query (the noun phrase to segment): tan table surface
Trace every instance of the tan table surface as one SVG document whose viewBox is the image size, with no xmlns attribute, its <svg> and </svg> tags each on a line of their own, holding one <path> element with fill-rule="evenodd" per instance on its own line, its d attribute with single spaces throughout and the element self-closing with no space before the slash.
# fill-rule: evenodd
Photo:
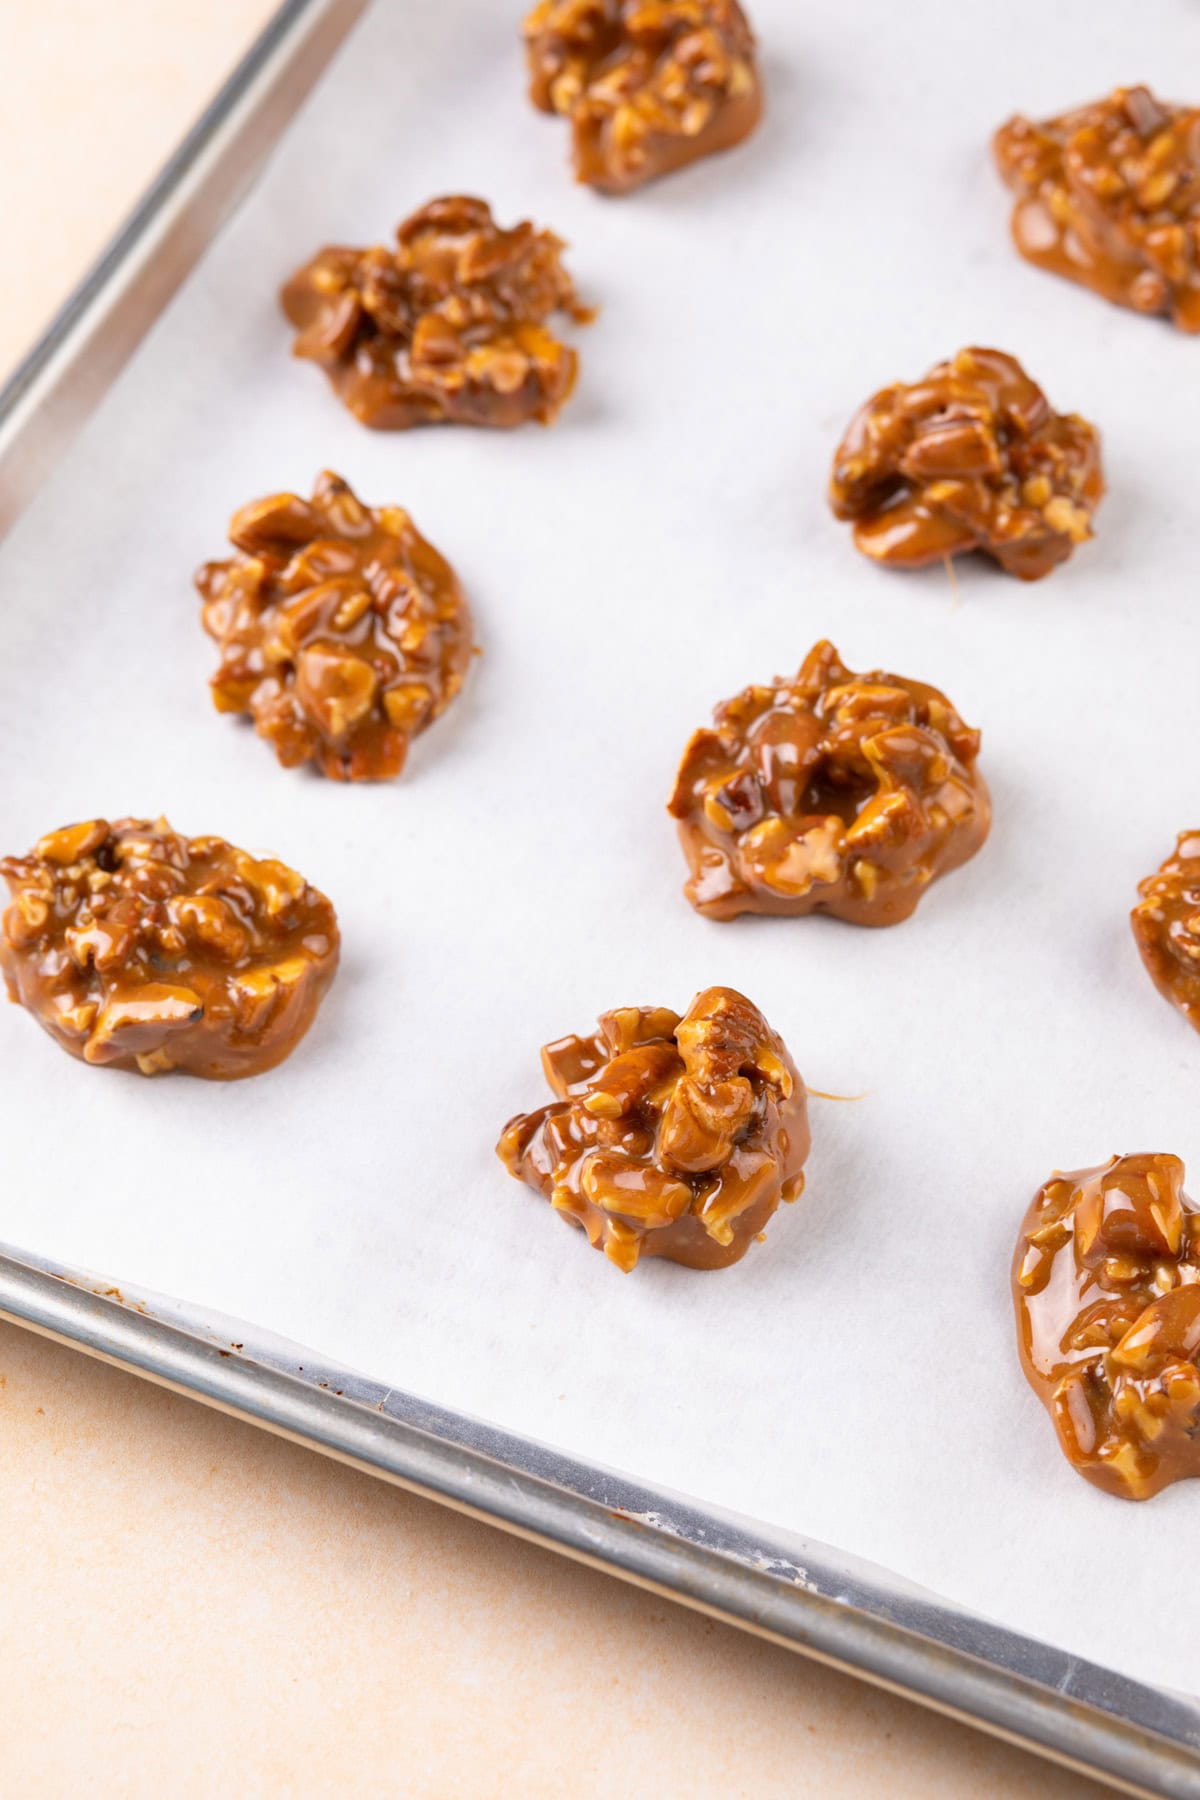
<svg viewBox="0 0 1200 1800">
<path fill-rule="evenodd" d="M 923 1800 L 1084 1800 L 1101 1788 L 779 1650 L 457 1516 L 14 1328 L 0 1325 L 0 1488 L 6 1549 L 0 1623 L 0 1681 L 8 1698 L 0 1744 L 0 1791 L 47 1796 L 361 1794 L 424 1796 L 655 1796 Z M 0 168 L 0 371 L 29 344 L 269 10 L 265 0 L 0 0 L 5 153 Z"/>
</svg>

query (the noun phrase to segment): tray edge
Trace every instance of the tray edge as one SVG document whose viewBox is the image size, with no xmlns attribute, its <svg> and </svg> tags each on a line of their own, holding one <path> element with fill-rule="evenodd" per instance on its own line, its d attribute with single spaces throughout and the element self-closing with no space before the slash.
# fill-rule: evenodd
<svg viewBox="0 0 1200 1800">
<path fill-rule="evenodd" d="M 613 1478 L 620 1495 L 598 1500 L 553 1478 L 571 1462 L 530 1443 L 519 1462 L 480 1448 L 470 1438 L 492 1434 L 470 1422 L 353 1374 L 310 1362 L 291 1366 L 248 1340 L 223 1343 L 214 1332 L 157 1316 L 146 1304 L 19 1253 L 0 1253 L 0 1317 L 404 1488 L 736 1626 L 1133 1794 L 1191 1800 L 1200 1795 L 1200 1754 L 1193 1743 L 993 1662 L 893 1616 L 905 1602 L 880 1592 L 878 1612 L 836 1597 L 798 1575 L 789 1544 L 752 1525 L 737 1554 L 728 1549 L 729 1522 L 697 1508 L 691 1518 L 711 1518 L 713 1543 L 698 1542 L 656 1521 L 675 1506 L 671 1497 Z M 937 1609 L 920 1604 L 910 1610 L 923 1623 L 937 1620 Z M 1065 1674 L 1089 1668 L 1051 1650 Z M 437 1420 L 433 1431 L 394 1410 Z M 1153 1704 L 1158 1691 L 1127 1684 Z"/>
</svg>

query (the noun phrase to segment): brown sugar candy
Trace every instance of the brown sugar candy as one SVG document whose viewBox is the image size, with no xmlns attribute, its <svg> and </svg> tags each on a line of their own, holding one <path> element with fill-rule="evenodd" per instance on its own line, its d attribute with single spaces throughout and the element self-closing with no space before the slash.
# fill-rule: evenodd
<svg viewBox="0 0 1200 1800">
<path fill-rule="evenodd" d="M 1140 901 L 1131 914 L 1131 926 L 1144 964 L 1159 992 L 1182 1013 L 1191 1025 L 1200 1031 L 1200 830 L 1180 833 L 1174 854 L 1165 861 L 1158 872 L 1139 884 Z"/>
<path fill-rule="evenodd" d="M 210 685 L 217 710 L 248 715 L 285 767 L 311 762 L 327 777 L 351 781 L 390 779 L 402 771 L 410 741 L 444 711 L 460 690 L 473 652 L 472 617 L 454 572 L 399 507 L 369 508 L 360 502 L 341 478 L 327 471 L 318 477 L 311 502 L 286 492 L 252 503 L 233 515 L 229 533 L 238 555 L 202 566 L 196 576 L 205 628 L 219 645 L 221 661 Z"/>
<path fill-rule="evenodd" d="M 283 1062 L 307 1031 L 338 966 L 339 934 L 333 906 L 299 875 L 278 861 L 256 859 L 215 836 L 185 838 L 163 820 L 92 820 L 48 834 L 28 856 L 0 860 L 12 898 L 0 925 L 0 961 L 10 998 L 24 1006 L 62 1047 L 84 1062 L 154 1074 L 175 1070 L 216 1080 L 259 1074 Z"/>
<path fill-rule="evenodd" d="M 643 1256 L 658 1256 L 698 1269 L 724 1268 L 738 1261 L 781 1203 L 799 1197 L 810 1140 L 805 1087 L 784 1045 L 752 1003 L 734 990 L 715 986 L 699 994 L 683 1018 L 666 1008 L 623 1008 L 602 1015 L 595 1036 L 565 1038 L 544 1048 L 541 1062 L 556 1101 L 509 1122 L 496 1149 L 510 1173 L 542 1194 L 562 1217 L 585 1229 L 591 1244 L 626 1273 Z"/>
<path fill-rule="evenodd" d="M 696 732 L 686 748 L 670 802 L 691 873 L 684 893 L 699 913 L 724 921 L 744 912 L 797 916 L 823 911 L 860 925 L 890 926 L 911 916 L 930 881 L 972 857 L 987 837 L 991 815 L 988 790 L 976 767 L 980 739 L 937 688 L 885 672 L 852 674 L 829 642 L 820 642 L 809 653 L 795 678 L 748 688 L 716 709 L 714 727 Z"/>
<path fill-rule="evenodd" d="M 534 105 L 570 119 L 576 179 L 608 194 L 619 195 L 701 158 L 734 146 L 752 133 L 762 114 L 762 91 L 756 67 L 754 37 L 737 0 L 541 0 L 527 16 L 524 32 Z"/>
<path fill-rule="evenodd" d="M 552 335 L 546 321 L 558 311 L 584 323 L 593 315 L 580 304 L 561 260 L 562 241 L 524 221 L 510 229 L 499 228 L 483 200 L 455 195 L 430 202 L 398 226 L 395 247 L 326 247 L 289 279 L 280 296 L 285 315 L 298 330 L 292 352 L 321 366 L 348 409 L 367 426 L 395 430 L 438 421 L 509 428 L 531 420 L 550 424 L 575 387 L 577 354 Z"/>
<path fill-rule="evenodd" d="M 1019 1346 L 1024 1372 L 1053 1419 L 1063 1453 L 1084 1477 L 1111 1494 L 1134 1500 L 1147 1499 L 1178 1479 L 1200 1475 L 1200 1214 L 1183 1191 L 1184 1166 L 1173 1154 L 1117 1156 L 1099 1167 L 1055 1175 L 1038 1193 L 1026 1215 L 1012 1268 Z"/>
<path fill-rule="evenodd" d="M 1166 315 L 1183 331 L 1200 332 L 1200 108 L 1169 105 L 1158 100 L 1143 86 L 1116 89 L 1109 97 L 1037 124 L 1018 115 L 999 129 L 993 144 L 1000 174 L 1017 196 L 1012 218 L 1012 236 L 1021 255 L 1037 266 L 1087 287 L 1110 301 L 1146 314 Z"/>
<path fill-rule="evenodd" d="M 1011 574 L 1028 581 L 1043 577 L 1092 534 L 1091 518 L 1104 493 L 1099 434 L 1084 418 L 1054 413 L 1045 396 L 1012 356 L 993 349 L 967 348 L 935 367 L 919 383 L 893 385 L 875 394 L 853 419 L 834 458 L 829 500 L 837 518 L 854 521 L 854 543 L 863 554 L 889 567 L 912 568 L 982 549 Z"/>
</svg>

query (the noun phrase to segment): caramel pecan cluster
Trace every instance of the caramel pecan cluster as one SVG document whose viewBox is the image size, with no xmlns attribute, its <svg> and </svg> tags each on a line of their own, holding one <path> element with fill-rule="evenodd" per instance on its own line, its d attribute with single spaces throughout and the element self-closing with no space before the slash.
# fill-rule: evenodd
<svg viewBox="0 0 1200 1800">
<path fill-rule="evenodd" d="M 0 926 L 0 961 L 10 998 L 26 1007 L 58 1043 L 82 1061 L 154 1074 L 174 1070 L 218 1080 L 259 1074 L 284 1060 L 307 1031 L 337 967 L 340 935 L 330 901 L 279 861 L 256 859 L 216 837 L 183 838 L 164 821 L 122 820 L 95 820 L 50 833 L 26 856 L 0 860 L 12 897 Z"/>
<path fill-rule="evenodd" d="M 1104 493 L 1099 434 L 1084 418 L 1054 413 L 1041 389 L 1028 377 L 1014 357 L 993 349 L 969 348 L 933 368 L 921 382 L 886 387 L 871 398 L 852 421 L 834 459 L 829 501 L 837 518 L 854 521 L 854 541 L 859 551 L 881 563 L 910 569 L 977 549 L 986 552 L 1009 573 L 1028 581 L 1043 577 L 1092 534 L 1092 516 Z"/>
<path fill-rule="evenodd" d="M 1200 331 L 1200 109 L 1163 104 L 1140 85 L 1038 124 L 1017 115 L 998 131 L 994 145 L 999 172 L 1017 197 L 1012 219 L 1013 238 L 1021 254 L 1033 264 L 1081 284 L 1113 302 L 1147 314 L 1166 315 L 1183 331 Z"/>
<path fill-rule="evenodd" d="M 1119 1156 L 1099 1167 L 1054 1176 L 1037 1194 L 1025 1219 L 1013 1266 L 1020 1353 L 1027 1377 L 1052 1416 L 1063 1452 L 1083 1476 L 1108 1492 L 1130 1499 L 1147 1499 L 1177 1479 L 1200 1475 L 1200 1215 L 1183 1191 L 1184 1164 L 1169 1153 Z"/>
<path fill-rule="evenodd" d="M 762 115 L 762 92 L 756 68 L 754 37 L 737 0 L 541 0 L 527 16 L 524 31 L 534 105 L 570 119 L 576 179 L 608 194 L 621 194 L 705 156 L 732 147 L 750 134 Z"/>
<path fill-rule="evenodd" d="M 583 323 L 592 316 L 579 302 L 561 260 L 562 241 L 526 221 L 506 230 L 497 226 L 485 201 L 455 195 L 430 202 L 397 227 L 395 248 L 326 247 L 288 281 L 280 295 L 285 314 L 298 331 L 293 354 L 320 364 L 347 408 L 367 426 L 396 430 L 437 421 L 510 428 L 530 420 L 551 423 L 575 386 L 577 355 L 550 332 L 545 321 L 560 311 Z"/>
<path fill-rule="evenodd" d="M 602 1015 L 596 1036 L 566 1038 L 545 1047 L 541 1059 L 555 1102 L 509 1121 L 497 1149 L 510 1174 L 528 1183 L 624 1272 L 632 1271 L 641 1256 L 660 1256 L 693 1268 L 723 1268 L 739 1260 L 782 1201 L 799 1197 L 810 1143 L 805 1086 L 782 1042 L 755 1006 L 736 991 L 718 986 L 698 995 L 683 1018 L 668 1009 L 623 1008 Z"/>
<path fill-rule="evenodd" d="M 748 688 L 716 709 L 714 727 L 696 732 L 686 748 L 670 802 L 691 873 L 684 893 L 698 912 L 723 921 L 745 911 L 793 916 L 822 911 L 862 925 L 893 925 L 911 916 L 929 882 L 973 856 L 987 836 L 991 817 L 988 791 L 976 765 L 980 739 L 935 687 L 887 673 L 853 674 L 829 642 L 820 642 L 811 650 L 794 679 Z"/>
<path fill-rule="evenodd" d="M 346 780 L 386 780 L 401 773 L 410 741 L 444 711 L 460 690 L 473 650 L 471 615 L 454 572 L 399 507 L 367 508 L 339 476 L 326 472 L 318 477 L 311 503 L 286 492 L 252 503 L 233 515 L 229 533 L 238 555 L 204 565 L 196 574 L 205 628 L 219 645 L 221 661 L 210 685 L 217 710 L 248 715 L 287 768 L 311 761 L 325 776 Z"/>
<path fill-rule="evenodd" d="M 1158 872 L 1139 883 L 1140 901 L 1131 914 L 1132 930 L 1145 966 L 1160 993 L 1183 1013 L 1193 1027 L 1200 1030 L 1200 832 L 1190 831 L 1179 835 L 1174 855 L 1165 860 Z"/>
</svg>

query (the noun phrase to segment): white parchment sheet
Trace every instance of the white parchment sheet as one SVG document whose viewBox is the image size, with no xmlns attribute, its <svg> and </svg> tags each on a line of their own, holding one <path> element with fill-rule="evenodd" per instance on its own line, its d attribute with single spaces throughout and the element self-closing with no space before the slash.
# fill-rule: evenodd
<svg viewBox="0 0 1200 1800">
<path fill-rule="evenodd" d="M 868 1557 L 968 1608 L 1149 1681 L 1200 1692 L 1199 1483 L 1138 1507 L 1101 1496 L 1070 1470 L 1017 1364 L 1007 1270 L 1022 1210 L 1048 1172 L 1137 1149 L 1178 1151 L 1200 1193 L 1200 1041 L 1150 987 L 1126 924 L 1137 883 L 1200 818 L 1197 559 L 1200 344 L 1022 265 L 1008 243 L 1008 200 L 989 162 L 990 131 L 1015 109 L 1045 114 L 1140 78 L 1172 97 L 1198 97 L 1200 10 L 1183 0 L 1009 0 L 1009 5 L 754 0 L 770 102 L 754 142 L 622 202 L 571 185 L 565 128 L 525 103 L 515 0 L 399 0 L 376 6 L 293 128 L 254 194 L 152 334 L 64 467 L 0 552 L 0 845 L 15 852 L 64 821 L 141 812 L 285 857 L 335 899 L 344 932 L 344 967 L 307 1042 L 277 1073 L 232 1085 L 146 1080 L 75 1064 L 15 1008 L 1 1010 L 0 1239 L 254 1321 L 344 1364 L 553 1445 Z M 931 889 L 912 923 L 875 933 L 824 920 L 703 922 L 682 901 L 683 864 L 664 805 L 682 744 L 722 696 L 795 666 L 824 634 L 859 668 L 888 667 L 941 685 L 982 735 L 996 826 L 978 858 Z M 501 1169 L 492 1144 L 511 1113 L 543 1103 L 538 1047 L 620 1003 L 686 1004 L 707 983 L 735 984 L 762 1005 L 813 1086 L 864 1100 L 815 1101 L 808 1191 L 736 1269 L 704 1275 L 653 1262 L 625 1278 Z M 213 711 L 192 567 L 225 551 L 227 515 L 247 498 L 309 483 L 328 464 L 374 503 L 402 503 L 457 567 L 474 603 L 483 655 L 453 711 L 421 740 L 400 783 L 351 789 L 281 768 L 252 730 Z M 412 206 L 459 189 L 558 229 L 598 323 L 580 334 L 581 387 L 554 430 L 370 433 L 344 413 L 314 368 L 290 361 L 276 285 L 324 241 L 379 242 Z M 1013 350 L 1063 408 L 1102 426 L 1110 487 L 1094 542 L 1045 583 L 1024 587 L 985 563 L 907 577 L 869 567 L 825 509 L 827 466 L 843 426 L 865 396 L 972 341 Z"/>
</svg>

